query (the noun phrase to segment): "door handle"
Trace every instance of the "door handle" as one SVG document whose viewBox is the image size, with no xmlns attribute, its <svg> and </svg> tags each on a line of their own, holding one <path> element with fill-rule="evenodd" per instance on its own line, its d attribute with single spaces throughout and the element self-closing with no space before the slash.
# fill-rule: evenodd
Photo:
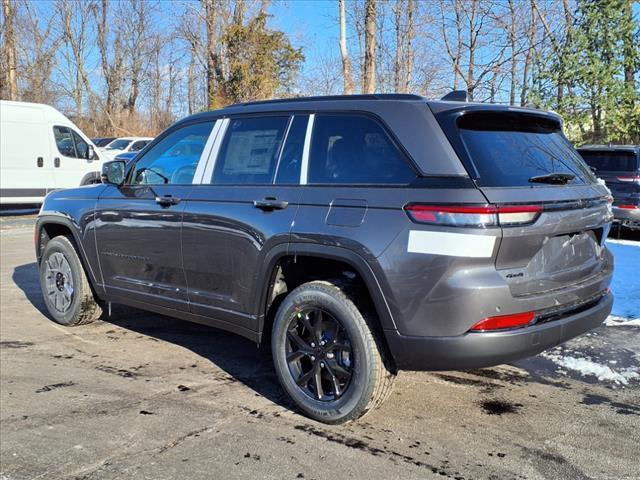
<svg viewBox="0 0 640 480">
<path fill-rule="evenodd" d="M 55 157 L 54 160 L 54 166 L 55 168 L 59 168 L 60 166 L 60 159 L 59 157 Z"/>
<path fill-rule="evenodd" d="M 37 166 L 38 168 L 42 168 L 43 166 L 43 157 L 37 157 Z"/>
<path fill-rule="evenodd" d="M 289 202 L 283 201 L 279 201 L 273 197 L 267 197 L 261 200 L 256 200 L 253 202 L 255 207 L 264 211 L 281 210 L 287 208 Z"/>
<path fill-rule="evenodd" d="M 164 207 L 172 206 L 173 205 L 177 205 L 181 200 L 180 198 L 174 197 L 170 195 L 166 195 L 161 197 L 160 196 L 156 196 L 155 198 L 155 202 L 160 205 Z"/>
</svg>

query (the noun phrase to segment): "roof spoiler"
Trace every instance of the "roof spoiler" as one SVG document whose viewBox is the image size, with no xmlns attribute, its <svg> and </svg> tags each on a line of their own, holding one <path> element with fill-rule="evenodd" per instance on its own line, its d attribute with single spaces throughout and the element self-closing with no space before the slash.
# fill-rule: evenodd
<svg viewBox="0 0 640 480">
<path fill-rule="evenodd" d="M 455 90 L 450 92 L 441 98 L 441 100 L 446 101 L 468 102 L 467 90 Z"/>
</svg>

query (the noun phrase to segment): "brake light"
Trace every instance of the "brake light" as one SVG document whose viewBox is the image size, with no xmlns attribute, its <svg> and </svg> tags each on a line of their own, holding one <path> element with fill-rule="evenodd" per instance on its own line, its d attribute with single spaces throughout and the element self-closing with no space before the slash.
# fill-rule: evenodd
<svg viewBox="0 0 640 480">
<path fill-rule="evenodd" d="M 531 311 L 521 313 L 490 317 L 486 318 L 476 323 L 470 330 L 473 332 L 480 332 L 496 330 L 519 328 L 529 325 L 535 316 L 535 312 Z"/>
<path fill-rule="evenodd" d="M 640 175 L 636 175 L 632 176 L 626 176 L 616 177 L 618 181 L 625 182 L 631 182 L 640 183 Z"/>
<path fill-rule="evenodd" d="M 623 204 L 621 205 L 616 205 L 617 208 L 634 210 L 635 209 L 640 209 L 640 207 L 636 205 L 628 204 Z"/>
<path fill-rule="evenodd" d="M 403 207 L 407 214 L 414 222 L 419 223 L 448 226 L 472 227 L 507 226 L 524 225 L 534 223 L 542 211 L 542 207 L 537 205 L 434 205 L 410 204 Z"/>
</svg>

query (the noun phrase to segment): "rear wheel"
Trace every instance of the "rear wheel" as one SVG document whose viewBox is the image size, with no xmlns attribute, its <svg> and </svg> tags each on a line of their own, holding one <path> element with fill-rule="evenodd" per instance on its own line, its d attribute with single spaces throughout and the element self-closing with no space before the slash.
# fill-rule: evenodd
<svg viewBox="0 0 640 480">
<path fill-rule="evenodd" d="M 40 281 L 45 304 L 53 320 L 60 324 L 67 326 L 73 326 L 89 323 L 98 318 L 102 312 L 101 308 L 94 296 L 79 257 L 72 240 L 66 236 L 57 236 L 50 240 L 45 247 L 40 264 Z"/>
<path fill-rule="evenodd" d="M 342 423 L 359 418 L 378 405 L 389 395 L 394 377 L 384 363 L 384 346 L 376 340 L 371 317 L 367 320 L 337 282 L 313 281 L 302 285 L 291 292 L 279 307 L 274 323 L 272 334 L 272 350 L 276 371 L 283 387 L 301 410 L 313 419 L 327 423 Z"/>
</svg>

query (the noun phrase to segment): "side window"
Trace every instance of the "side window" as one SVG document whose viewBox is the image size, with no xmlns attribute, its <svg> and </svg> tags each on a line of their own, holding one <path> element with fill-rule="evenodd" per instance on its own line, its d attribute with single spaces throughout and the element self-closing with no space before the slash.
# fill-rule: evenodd
<svg viewBox="0 0 640 480">
<path fill-rule="evenodd" d="M 148 151 L 136 163 L 131 178 L 130 184 L 191 184 L 202 152 L 213 127 L 214 121 L 209 121 L 185 126 L 169 134 Z"/>
<path fill-rule="evenodd" d="M 374 119 L 364 116 L 332 114 L 320 114 L 315 117 L 313 135 L 309 162 L 308 183 L 325 184 L 406 184 L 415 178 L 415 174 L 408 164 L 407 159 L 390 138 L 382 126 Z"/>
<path fill-rule="evenodd" d="M 309 115 L 295 115 L 286 137 L 284 146 L 281 153 L 276 170 L 275 184 L 299 184 L 300 180 L 300 172 L 304 143 Z"/>
<path fill-rule="evenodd" d="M 75 131 L 71 130 L 75 144 L 77 155 L 78 158 L 87 159 L 88 157 L 88 144 Z"/>
<path fill-rule="evenodd" d="M 149 142 L 150 141 L 144 140 L 140 141 L 138 141 L 134 142 L 132 146 L 130 147 L 129 151 L 133 152 L 138 151 L 144 148 Z"/>
<path fill-rule="evenodd" d="M 232 119 L 229 124 L 216 161 L 212 181 L 215 184 L 271 184 L 285 130 L 289 121 L 289 116 L 272 116 L 270 117 L 253 117 Z"/>
<path fill-rule="evenodd" d="M 76 152 L 74 143 L 70 129 L 66 127 L 54 126 L 53 128 L 54 136 L 59 153 L 64 156 L 69 157 L 75 158 L 78 156 Z"/>
</svg>

